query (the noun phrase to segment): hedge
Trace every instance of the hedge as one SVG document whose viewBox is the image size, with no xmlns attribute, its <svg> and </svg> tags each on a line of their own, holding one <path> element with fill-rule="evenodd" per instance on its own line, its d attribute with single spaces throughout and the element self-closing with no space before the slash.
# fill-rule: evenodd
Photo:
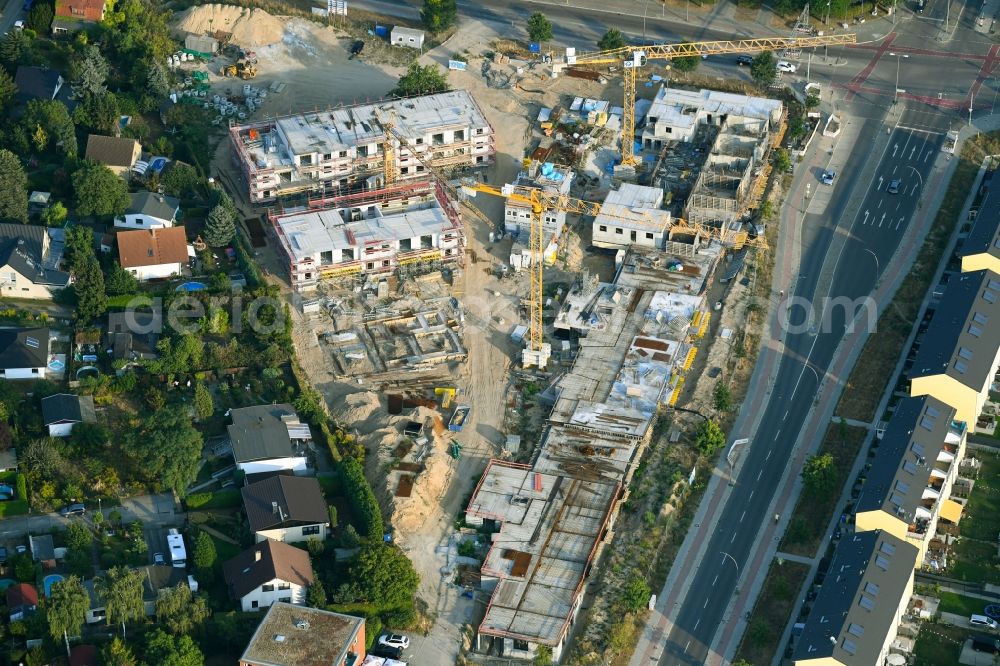
<svg viewBox="0 0 1000 666">
<path fill-rule="evenodd" d="M 188 496 L 185 501 L 188 510 L 235 508 L 240 506 L 242 502 L 241 492 L 236 489 L 224 489 L 214 492 L 206 492 L 194 493 Z"/>
<path fill-rule="evenodd" d="M 357 459 L 351 457 L 343 460 L 340 465 L 343 492 L 351 507 L 360 534 L 381 541 L 384 531 L 381 509 L 371 488 L 365 477 L 363 469 Z"/>
</svg>

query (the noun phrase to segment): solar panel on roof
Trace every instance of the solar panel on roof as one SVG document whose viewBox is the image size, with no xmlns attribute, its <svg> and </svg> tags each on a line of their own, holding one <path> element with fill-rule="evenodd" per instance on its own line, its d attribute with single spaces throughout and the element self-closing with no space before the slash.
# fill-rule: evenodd
<svg viewBox="0 0 1000 666">
<path fill-rule="evenodd" d="M 40 344 L 38 339 L 32 337 L 28 337 L 24 340 L 27 347 L 34 348 L 36 349 L 40 347 Z"/>
</svg>

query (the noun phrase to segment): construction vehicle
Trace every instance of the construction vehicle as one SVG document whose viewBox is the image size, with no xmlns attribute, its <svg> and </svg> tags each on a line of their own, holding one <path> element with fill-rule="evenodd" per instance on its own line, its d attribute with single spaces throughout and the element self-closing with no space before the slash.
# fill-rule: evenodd
<svg viewBox="0 0 1000 666">
<path fill-rule="evenodd" d="M 621 156 L 623 165 L 634 167 L 642 162 L 634 152 L 636 91 L 638 70 L 650 60 L 669 60 L 682 57 L 701 57 L 720 54 L 734 54 L 807 48 L 823 46 L 855 44 L 856 34 L 816 35 L 804 37 L 778 37 L 738 40 L 712 41 L 654 45 L 637 49 L 631 46 L 615 49 L 578 55 L 568 52 L 562 63 L 553 62 L 553 73 L 558 73 L 571 66 L 592 65 L 619 65 L 623 66 L 624 90 L 623 116 L 621 134 Z"/>
<path fill-rule="evenodd" d="M 226 77 L 234 77 L 238 76 L 245 80 L 255 78 L 257 74 L 256 60 L 239 59 L 236 63 L 221 67 L 220 74 Z"/>
</svg>

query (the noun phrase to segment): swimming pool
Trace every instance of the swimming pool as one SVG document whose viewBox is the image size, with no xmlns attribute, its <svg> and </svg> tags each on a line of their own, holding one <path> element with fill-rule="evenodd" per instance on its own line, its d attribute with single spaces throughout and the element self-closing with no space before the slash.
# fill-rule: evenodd
<svg viewBox="0 0 1000 666">
<path fill-rule="evenodd" d="M 175 291 L 179 292 L 183 291 L 188 292 L 200 291 L 207 288 L 205 284 L 198 282 L 187 282 L 178 286 Z"/>
<path fill-rule="evenodd" d="M 51 589 L 52 585 L 65 579 L 63 576 L 58 574 L 51 574 L 43 577 L 43 584 L 45 596 L 51 598 Z"/>
<path fill-rule="evenodd" d="M 95 378 L 100 376 L 100 372 L 97 367 L 88 365 L 82 367 L 77 370 L 76 375 L 77 380 L 79 380 L 89 376 Z"/>
<path fill-rule="evenodd" d="M 3 591 L 17 582 L 13 579 L 3 578 L 5 579 L 0 579 L 0 591 Z"/>
<path fill-rule="evenodd" d="M 0 500 L 9 500 L 14 498 L 14 488 L 8 484 L 0 484 Z"/>
<path fill-rule="evenodd" d="M 168 159 L 164 157 L 155 157 L 150 160 L 148 169 L 153 173 L 160 173 L 166 165 L 168 161 Z"/>
</svg>

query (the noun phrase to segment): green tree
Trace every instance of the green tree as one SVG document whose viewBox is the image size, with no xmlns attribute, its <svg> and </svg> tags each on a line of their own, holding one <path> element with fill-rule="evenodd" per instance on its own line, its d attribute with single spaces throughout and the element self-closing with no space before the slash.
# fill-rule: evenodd
<svg viewBox="0 0 1000 666">
<path fill-rule="evenodd" d="M 751 644 L 757 647 L 762 647 L 768 643 L 771 639 L 772 631 L 770 624 L 765 618 L 759 617 L 753 620 L 750 625 L 748 635 Z"/>
<path fill-rule="evenodd" d="M 193 594 L 186 582 L 180 582 L 176 586 L 166 590 L 162 590 L 155 603 L 155 610 L 157 622 L 166 628 L 169 632 L 177 635 L 184 634 L 190 634 L 201 626 L 210 615 L 210 611 L 203 596 Z"/>
<path fill-rule="evenodd" d="M 624 47 L 626 43 L 623 33 L 618 28 L 611 28 L 605 32 L 597 44 L 598 48 L 602 51 L 618 49 Z"/>
<path fill-rule="evenodd" d="M 764 51 L 753 58 L 750 69 L 751 77 L 758 85 L 763 87 L 770 86 L 776 79 L 777 73 L 776 66 L 776 62 L 772 53 L 768 51 Z"/>
<path fill-rule="evenodd" d="M 139 283 L 135 276 L 121 266 L 116 261 L 108 272 L 105 281 L 106 292 L 110 296 L 122 295 L 135 293 L 139 287 Z"/>
<path fill-rule="evenodd" d="M 76 207 L 79 215 L 112 216 L 122 214 L 129 204 L 130 200 L 126 183 L 103 164 L 85 160 L 71 178 L 76 196 Z"/>
<path fill-rule="evenodd" d="M 204 233 L 204 240 L 210 247 L 225 247 L 231 243 L 235 235 L 235 219 L 234 208 L 231 204 L 227 206 L 224 201 L 220 201 L 212 209 L 207 217 Z M 228 195 L 223 194 L 224 199 L 229 199 Z"/>
<path fill-rule="evenodd" d="M 92 256 L 84 265 L 82 269 L 74 274 L 74 283 L 72 287 L 76 298 L 76 307 L 75 314 L 78 321 L 86 323 L 103 314 L 107 309 L 107 295 L 105 289 L 103 273 L 96 259 Z"/>
<path fill-rule="evenodd" d="M 167 194 L 174 196 L 186 197 L 195 193 L 197 187 L 201 184 L 202 180 L 193 166 L 181 163 L 172 163 L 161 177 L 160 182 Z"/>
<path fill-rule="evenodd" d="M 146 636 L 144 658 L 147 664 L 156 664 L 160 666 L 204 666 L 204 656 L 191 637 L 186 635 L 172 636 L 160 629 L 156 629 Z"/>
<path fill-rule="evenodd" d="M 65 256 L 72 273 L 77 273 L 83 270 L 84 265 L 90 260 L 95 258 L 93 232 L 89 227 L 81 226 L 73 226 L 66 231 L 65 246 Z"/>
<path fill-rule="evenodd" d="M 792 170 L 792 166 L 791 159 L 788 150 L 783 148 L 776 148 L 772 154 L 772 162 L 775 170 L 779 173 L 786 173 Z"/>
<path fill-rule="evenodd" d="M 201 433 L 195 428 L 183 408 L 168 406 L 152 414 L 126 438 L 126 451 L 137 460 L 141 461 L 145 473 L 152 479 L 156 479 L 163 488 L 170 488 L 182 496 L 197 476 L 203 444 Z"/>
<path fill-rule="evenodd" d="M 0 108 L 6 109 L 12 101 L 17 90 L 14 80 L 6 70 L 0 69 Z"/>
<path fill-rule="evenodd" d="M 419 583 L 419 576 L 408 558 L 397 546 L 377 542 L 363 546 L 350 566 L 348 579 L 355 581 L 359 601 L 371 603 L 385 609 L 405 607 L 413 603 L 413 598 Z"/>
<path fill-rule="evenodd" d="M 343 491 L 349 502 L 360 532 L 365 536 L 372 539 L 381 540 L 384 528 L 380 507 L 370 486 L 365 477 L 361 464 L 352 456 L 341 461 L 340 469 Z"/>
<path fill-rule="evenodd" d="M 107 91 L 106 83 L 110 68 L 100 49 L 94 45 L 88 45 L 83 48 L 71 62 L 70 73 L 74 95 L 78 98 L 84 98 L 89 95 L 101 95 Z"/>
<path fill-rule="evenodd" d="M 143 588 L 144 576 L 142 571 L 116 566 L 107 571 L 105 576 L 94 579 L 95 592 L 104 603 L 109 624 L 120 624 L 124 628 L 127 623 L 142 620 L 145 616 L 143 597 Z"/>
<path fill-rule="evenodd" d="M 716 423 L 707 419 L 698 427 L 695 438 L 695 446 L 698 451 L 704 455 L 710 457 L 720 450 L 725 444 L 725 435 Z"/>
<path fill-rule="evenodd" d="M 50 27 L 54 17 L 54 10 L 53 5 L 48 2 L 39 1 L 33 4 L 28 14 L 25 26 L 39 34 L 47 35 L 50 31 Z"/>
<path fill-rule="evenodd" d="M 8 71 L 15 71 L 29 45 L 29 41 L 26 35 L 21 31 L 11 30 L 0 40 L 0 61 Z"/>
<path fill-rule="evenodd" d="M 102 648 L 101 653 L 102 662 L 106 666 L 138 666 L 138 662 L 133 653 L 126 643 L 116 636 L 111 643 L 107 644 Z"/>
<path fill-rule="evenodd" d="M 85 95 L 81 103 L 74 109 L 72 117 L 75 124 L 93 131 L 101 133 L 111 133 L 118 123 L 121 114 L 119 100 L 116 94 L 109 91 L 104 92 Z"/>
<path fill-rule="evenodd" d="M 87 611 L 90 607 L 90 600 L 88 594 L 81 581 L 77 576 L 72 575 L 53 584 L 51 590 L 47 604 L 46 617 L 48 623 L 50 634 L 55 640 L 68 640 L 67 636 L 77 636 L 85 621 Z"/>
<path fill-rule="evenodd" d="M 323 609 L 327 603 L 327 597 L 325 589 L 321 580 L 318 577 L 308 588 L 306 598 L 306 604 L 311 607 Z"/>
<path fill-rule="evenodd" d="M 552 657 L 552 650 L 549 646 L 541 645 L 537 648 L 535 657 L 533 662 L 533 666 L 552 666 L 553 662 Z"/>
<path fill-rule="evenodd" d="M 7 222 L 28 222 L 28 210 L 27 175 L 18 157 L 13 153 L 7 150 L 0 149 L 0 220 Z"/>
<path fill-rule="evenodd" d="M 60 227 L 65 221 L 68 215 L 68 211 L 66 207 L 63 203 L 57 201 L 49 206 L 41 213 L 40 220 L 44 225 L 52 227 Z"/>
<path fill-rule="evenodd" d="M 700 63 L 700 56 L 682 56 L 671 59 L 671 68 L 678 72 L 687 73 L 695 71 Z"/>
<path fill-rule="evenodd" d="M 804 488 L 808 496 L 815 498 L 826 497 L 837 490 L 837 471 L 832 453 L 812 454 L 806 461 L 801 472 Z"/>
<path fill-rule="evenodd" d="M 74 125 L 67 108 L 60 100 L 43 100 L 35 99 L 28 102 L 21 123 L 27 134 L 33 137 L 39 137 L 44 142 L 39 146 L 36 141 L 36 148 L 39 152 L 55 148 L 64 155 L 72 157 L 77 155 L 77 143 Z"/>
<path fill-rule="evenodd" d="M 35 565 L 29 553 L 23 553 L 14 556 L 10 561 L 12 566 L 15 578 L 20 582 L 34 582 L 36 570 Z"/>
<path fill-rule="evenodd" d="M 83 521 L 77 520 L 73 520 L 68 525 L 66 531 L 66 544 L 68 548 L 80 550 L 86 550 L 90 549 L 93 543 L 94 536 L 91 530 Z"/>
<path fill-rule="evenodd" d="M 732 398 L 729 388 L 724 383 L 720 382 L 716 386 L 713 393 L 714 404 L 716 409 L 721 412 L 729 412 L 732 408 Z"/>
<path fill-rule="evenodd" d="M 423 67 L 416 62 L 412 62 L 405 73 L 400 78 L 396 87 L 387 94 L 391 97 L 405 97 L 443 92 L 449 90 L 446 71 L 441 70 L 435 63 Z"/>
<path fill-rule="evenodd" d="M 211 394 L 203 382 L 199 380 L 196 384 L 193 402 L 196 413 L 201 420 L 211 417 L 214 412 L 214 406 Z"/>
<path fill-rule="evenodd" d="M 527 25 L 528 34 L 531 41 L 540 43 L 550 41 L 553 37 L 553 28 L 551 23 L 543 13 L 539 12 L 535 12 L 529 17 Z"/>
<path fill-rule="evenodd" d="M 634 613 L 646 608 L 652 593 L 648 585 L 642 576 L 635 574 L 628 581 L 623 592 L 623 602 L 627 611 Z"/>
<path fill-rule="evenodd" d="M 163 97 L 168 93 L 170 84 L 168 75 L 166 69 L 157 61 L 151 61 L 146 74 L 146 93 L 154 97 Z"/>
<path fill-rule="evenodd" d="M 216 563 L 217 557 L 216 547 L 210 535 L 200 529 L 194 539 L 193 550 L 193 563 L 200 576 L 207 572 L 211 572 Z"/>
<path fill-rule="evenodd" d="M 456 21 L 457 13 L 456 0 L 424 0 L 422 9 L 420 14 L 422 23 L 428 30 L 434 33 L 439 33 L 451 27 Z"/>
</svg>

